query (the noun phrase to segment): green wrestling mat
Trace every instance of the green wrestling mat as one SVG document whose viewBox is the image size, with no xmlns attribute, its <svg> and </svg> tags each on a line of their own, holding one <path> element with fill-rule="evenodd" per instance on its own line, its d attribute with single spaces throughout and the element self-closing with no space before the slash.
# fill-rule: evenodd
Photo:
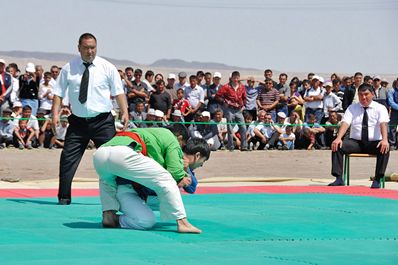
<svg viewBox="0 0 398 265">
<path fill-rule="evenodd" d="M 0 199 L 1 218 L 0 239 L 0 265 L 77 265 L 176 264 L 186 265 L 193 264 L 318 264 L 370 264 L 398 264 L 398 200 L 342 195 L 317 194 L 207 194 L 203 195 L 183 196 L 190 221 L 204 231 L 201 235 L 179 234 L 175 232 L 176 226 L 174 222 L 166 223 L 158 223 L 155 229 L 150 231 L 141 231 L 101 228 L 101 209 L 98 197 L 76 197 L 73 204 L 69 206 L 57 206 L 54 198 Z"/>
</svg>

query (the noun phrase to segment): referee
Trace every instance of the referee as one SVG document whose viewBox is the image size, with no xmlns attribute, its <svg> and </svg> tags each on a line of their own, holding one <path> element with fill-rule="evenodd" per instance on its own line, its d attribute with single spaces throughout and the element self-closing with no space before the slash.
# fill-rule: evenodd
<svg viewBox="0 0 398 265">
<path fill-rule="evenodd" d="M 116 98 L 122 114 L 122 121 L 126 127 L 128 123 L 128 115 L 126 98 L 120 76 L 115 66 L 101 57 L 96 56 L 97 48 L 97 42 L 95 36 L 89 33 L 83 33 L 79 39 L 78 48 L 80 55 L 74 58 L 62 68 L 61 72 L 57 79 L 56 85 L 54 89 L 54 95 L 52 111 L 52 119 L 55 126 L 59 121 L 59 109 L 63 98 L 68 95 L 72 113 L 68 118 L 69 124 L 65 139 L 65 145 L 60 158 L 59 182 L 58 201 L 60 205 L 67 205 L 71 203 L 71 187 L 73 178 L 89 141 L 93 140 L 97 148 L 109 140 L 116 134 L 114 122 L 114 119 L 110 112 L 112 108 L 111 96 Z"/>
</svg>

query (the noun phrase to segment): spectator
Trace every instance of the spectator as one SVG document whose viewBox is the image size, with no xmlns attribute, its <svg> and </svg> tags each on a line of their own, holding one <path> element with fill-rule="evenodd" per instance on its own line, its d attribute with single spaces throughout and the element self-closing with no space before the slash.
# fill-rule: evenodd
<svg viewBox="0 0 398 265">
<path fill-rule="evenodd" d="M 336 111 L 330 111 L 329 114 L 328 119 L 326 122 L 325 130 L 324 135 L 325 146 L 328 148 L 332 148 L 331 147 L 332 142 L 336 139 L 339 127 L 340 126 L 339 115 Z"/>
<path fill-rule="evenodd" d="M 279 92 L 273 87 L 273 84 L 271 79 L 266 79 L 264 85 L 265 86 L 259 86 L 258 91 L 257 104 L 259 109 L 262 110 L 267 111 L 265 112 L 270 113 L 273 121 L 276 121 L 276 107 L 279 102 L 280 98 Z"/>
<path fill-rule="evenodd" d="M 351 77 L 344 77 L 343 80 L 343 87 L 340 89 L 344 91 L 343 103 L 343 107 L 344 111 L 353 103 L 357 103 L 359 102 L 357 90 L 360 84 L 352 85 L 352 81 Z M 354 80 L 358 80 L 355 82 L 362 82 L 362 73 L 358 72 L 354 74 Z"/>
<path fill-rule="evenodd" d="M 208 103 L 207 92 L 210 88 L 212 84 L 212 74 L 210 72 L 206 72 L 204 75 L 204 78 L 205 82 L 201 86 L 203 89 L 205 97 L 205 102 L 204 104 L 207 109 Z"/>
<path fill-rule="evenodd" d="M 156 115 L 155 117 L 156 112 L 155 109 L 149 108 L 147 114 L 146 119 L 144 125 L 145 123 L 145 127 L 158 127 L 156 121 Z"/>
<path fill-rule="evenodd" d="M 147 85 L 141 81 L 142 74 L 142 70 L 137 68 L 134 72 L 134 81 L 132 81 L 132 88 L 128 88 L 127 93 L 128 102 L 130 111 L 134 110 L 135 108 L 135 104 L 138 102 L 142 102 L 147 103 L 149 99 L 149 93 Z"/>
<path fill-rule="evenodd" d="M 217 124 L 218 136 L 220 143 L 220 149 L 225 149 L 225 145 L 227 142 L 227 133 L 228 131 L 227 126 L 227 122 L 226 118 L 223 117 L 223 111 L 220 109 L 216 109 L 214 115 L 214 122 Z"/>
<path fill-rule="evenodd" d="M 15 126 L 14 122 L 12 120 L 12 110 L 8 108 L 3 110 L 2 115 L 0 122 L 0 149 L 2 149 L 9 146 L 9 145 L 13 143 L 13 134 Z"/>
<path fill-rule="evenodd" d="M 324 116 L 322 122 L 321 120 L 321 124 L 324 124 L 329 118 L 329 112 L 332 111 L 342 111 L 342 101 L 338 98 L 336 94 L 332 93 L 332 82 L 328 81 L 324 84 L 325 91 L 323 99 L 323 106 Z"/>
<path fill-rule="evenodd" d="M 13 107 L 15 102 L 19 102 L 19 71 L 18 66 L 14 63 L 10 63 L 7 68 L 8 70 L 8 71 L 12 77 L 12 90 L 10 94 L 10 99 L 11 107 Z"/>
<path fill-rule="evenodd" d="M 292 132 L 296 134 L 296 138 L 301 135 L 301 132 L 303 123 L 300 117 L 300 115 L 298 111 L 292 111 L 289 116 L 289 117 L 286 118 L 285 123 L 288 123 L 292 125 L 290 126 L 293 126 Z"/>
<path fill-rule="evenodd" d="M 149 102 L 148 104 L 148 108 L 153 108 L 159 110 L 161 110 L 165 115 L 165 120 L 166 120 L 170 119 L 171 111 L 172 107 L 170 95 L 169 94 L 165 92 L 165 82 L 162 80 L 160 80 L 156 82 L 156 92 L 152 93 L 150 96 Z"/>
<path fill-rule="evenodd" d="M 28 149 L 32 149 L 32 144 L 31 140 L 32 140 L 35 134 L 34 135 L 34 130 L 30 127 L 28 127 L 28 121 L 23 119 L 20 119 L 17 126 L 15 127 L 14 132 L 13 138 L 14 146 L 17 147 L 22 150 L 22 149 L 26 148 Z"/>
<path fill-rule="evenodd" d="M 393 89 L 391 89 L 388 93 L 388 103 L 391 109 L 390 118 L 390 123 L 388 129 L 389 139 L 389 143 L 392 151 L 398 148 L 397 137 L 398 116 L 398 79 L 394 81 L 393 85 Z"/>
<path fill-rule="evenodd" d="M 293 126 L 292 126 L 289 124 L 285 124 L 286 126 L 285 131 L 279 136 L 278 149 L 283 150 L 294 150 L 295 135 L 293 132 Z"/>
<path fill-rule="evenodd" d="M 31 146 L 38 147 L 38 141 L 40 132 L 40 128 L 39 123 L 36 116 L 33 115 L 31 107 L 27 105 L 22 108 L 22 115 L 16 117 L 15 121 L 15 125 L 18 125 L 19 120 L 27 120 L 27 126 L 28 128 L 33 130 L 34 133 L 30 139 L 32 143 L 31 142 Z"/>
<path fill-rule="evenodd" d="M 20 88 L 19 93 L 19 97 L 21 102 L 23 106 L 30 106 L 33 116 L 34 114 L 35 116 L 39 106 L 38 95 L 38 91 L 39 83 L 36 82 L 35 69 L 35 67 L 33 63 L 28 63 L 25 69 L 26 73 L 20 76 L 19 79 L 19 86 Z"/>
<path fill-rule="evenodd" d="M 239 81 L 240 77 L 240 73 L 238 71 L 234 71 L 231 75 L 230 82 L 220 88 L 215 97 L 219 102 L 223 104 L 224 110 L 224 114 L 227 120 L 228 124 L 228 146 L 227 146 L 230 151 L 234 151 L 233 140 L 233 127 L 231 123 L 238 123 L 239 133 L 241 140 L 241 145 L 240 147 L 241 151 L 249 151 L 246 139 L 246 127 L 244 123 L 244 118 L 242 112 L 247 100 L 245 87 Z"/>
<path fill-rule="evenodd" d="M 197 82 L 198 80 L 197 84 L 203 88 L 203 82 L 205 75 L 205 73 L 201 70 L 200 70 L 196 72 Z"/>
<path fill-rule="evenodd" d="M 198 85 L 198 81 L 196 76 L 195 75 L 191 75 L 189 79 L 190 82 L 190 86 L 185 87 L 184 94 L 184 98 L 188 100 L 192 108 L 190 112 L 191 113 L 186 116 L 185 120 L 188 121 L 192 120 L 193 115 L 198 111 L 204 106 L 204 93 L 203 88 Z"/>
<path fill-rule="evenodd" d="M 53 94 L 53 88 L 51 84 L 50 85 L 51 77 L 51 73 L 49 72 L 45 72 L 44 75 L 43 82 L 40 86 L 39 93 L 40 105 L 40 109 L 44 111 L 46 115 L 50 114 L 52 106 Z"/>
<path fill-rule="evenodd" d="M 344 91 L 341 90 L 341 84 L 340 80 L 335 79 L 335 81 L 334 79 L 332 83 L 333 85 L 333 90 L 332 90 L 335 95 L 336 93 L 336 95 L 341 101 L 342 102 L 343 102 L 344 96 Z M 342 110 L 343 112 L 343 109 Z"/>
<path fill-rule="evenodd" d="M 155 83 L 160 80 L 164 80 L 164 76 L 160 73 L 157 73 L 154 78 L 154 81 Z"/>
<path fill-rule="evenodd" d="M 249 125 L 247 129 L 247 137 L 249 145 L 250 150 L 255 150 L 258 146 L 257 144 L 263 139 L 261 135 L 260 134 L 261 129 L 263 128 L 266 122 L 266 117 L 267 113 L 263 110 L 260 110 L 257 115 L 257 119 L 253 121 L 252 117 L 248 117 L 248 115 L 252 116 L 251 115 L 250 113 L 246 113 L 245 117 L 245 121 L 247 125 L 249 119 L 251 118 L 252 120 Z M 255 129 L 256 127 L 256 131 L 255 133 Z"/>
<path fill-rule="evenodd" d="M 185 88 L 189 86 L 189 83 L 187 83 L 187 74 L 184 72 L 180 72 L 178 75 L 178 77 L 179 81 L 175 84 L 175 89 L 183 88 L 181 89 L 185 90 Z"/>
<path fill-rule="evenodd" d="M 319 76 L 315 75 L 312 77 L 311 84 L 311 89 L 307 90 L 304 96 L 305 104 L 305 121 L 309 122 L 308 121 L 309 114 L 314 114 L 316 118 L 316 123 L 320 123 L 323 117 L 323 103 L 324 91 L 321 86 L 321 83 L 323 83 L 323 78 Z"/>
<path fill-rule="evenodd" d="M 130 111 L 130 115 L 132 122 L 129 123 L 133 123 L 132 124 L 131 128 L 145 128 L 146 126 L 146 124 L 141 121 L 145 121 L 147 117 L 147 113 L 145 111 L 145 107 L 143 102 L 137 102 L 137 104 L 135 106 L 135 110 L 131 112 Z"/>
<path fill-rule="evenodd" d="M 44 123 L 40 129 L 40 133 L 39 140 L 40 146 L 45 148 L 52 149 L 54 148 L 55 140 L 56 140 L 54 132 L 53 125 L 51 119 L 46 119 Z"/>
<path fill-rule="evenodd" d="M 165 119 L 164 112 L 160 110 L 155 110 L 155 116 L 156 126 L 151 126 L 154 127 L 165 127 L 168 125 L 165 123 Z"/>
<path fill-rule="evenodd" d="M 262 129 L 254 128 L 254 134 L 259 138 L 260 142 L 260 144 L 257 150 L 266 150 L 273 149 L 277 143 L 279 136 L 275 129 L 271 114 L 267 113 L 265 116 L 264 125 L 260 128 Z"/>
<path fill-rule="evenodd" d="M 278 103 L 276 108 L 276 112 L 284 112 L 287 116 L 288 114 L 288 99 L 290 98 L 291 94 L 290 88 L 288 84 L 287 83 L 287 78 L 288 78 L 287 74 L 283 73 L 282 72 L 279 76 L 279 83 L 277 84 L 275 88 L 278 90 L 280 97 L 280 99 Z"/>
<path fill-rule="evenodd" d="M 131 67 L 126 67 L 125 70 L 126 80 L 129 80 L 127 81 L 133 82 L 134 80 L 134 69 Z"/>
<path fill-rule="evenodd" d="M 184 118 L 185 121 L 185 117 L 191 113 L 191 110 L 192 108 L 188 100 L 184 98 L 184 90 L 181 88 L 180 87 L 177 91 L 177 99 L 174 100 L 172 104 L 174 110 L 179 110 Z"/>
<path fill-rule="evenodd" d="M 372 86 L 373 86 L 373 80 L 371 76 L 367 75 L 364 77 L 364 83 L 369 85 Z"/>
<path fill-rule="evenodd" d="M 219 103 L 215 98 L 216 94 L 221 87 L 221 83 L 220 85 L 222 75 L 218 72 L 215 72 L 213 76 L 213 82 L 207 90 L 207 97 L 208 101 L 207 108 L 210 113 L 212 117 L 214 117 L 216 110 L 221 109 L 221 105 Z"/>
<path fill-rule="evenodd" d="M 147 70 L 145 74 L 144 79 L 142 82 L 146 84 L 147 90 L 150 93 L 154 92 L 157 90 L 151 85 L 153 84 L 154 76 L 154 72 L 151 70 Z M 163 80 L 163 79 L 164 78 L 160 79 Z M 156 80 L 155 82 L 157 82 Z"/>
<path fill-rule="evenodd" d="M 35 70 L 36 82 L 38 85 L 39 86 L 44 82 L 43 78 L 44 70 L 42 66 L 43 65 L 35 65 Z"/>
<path fill-rule="evenodd" d="M 321 140 L 320 136 L 325 132 L 325 128 L 324 128 L 317 123 L 315 114 L 310 113 L 308 116 L 308 121 L 304 123 L 303 128 L 304 136 L 307 140 L 308 143 L 307 150 L 314 150 L 315 148 L 319 149 L 321 147 L 320 142 L 321 144 Z"/>
<path fill-rule="evenodd" d="M 167 80 L 167 84 L 165 90 L 170 96 L 172 101 L 173 102 L 176 98 L 177 100 L 177 90 L 174 85 L 175 85 L 175 81 L 176 77 L 175 74 L 170 73 L 168 76 Z"/>
<path fill-rule="evenodd" d="M 19 101 L 15 101 L 17 102 L 14 102 L 12 110 L 13 111 L 11 116 L 14 118 L 15 118 L 21 115 L 22 113 L 22 103 Z"/>
<path fill-rule="evenodd" d="M 8 73 L 5 70 L 6 62 L 2 59 L 0 59 L 0 114 L 3 109 L 11 107 L 9 103 L 9 99 L 12 91 L 13 89 L 13 77 Z"/>
<path fill-rule="evenodd" d="M 287 98 L 288 116 L 293 110 L 302 111 L 302 107 L 304 103 L 304 101 L 300 93 L 298 92 L 297 88 L 297 84 L 296 82 L 292 82 L 289 84 L 290 90 L 290 96 Z"/>
<path fill-rule="evenodd" d="M 275 88 L 277 87 L 277 82 L 276 82 L 272 79 L 273 75 L 273 73 L 271 69 L 266 69 L 264 72 L 264 76 L 265 80 L 268 79 L 270 79 L 272 82 L 272 87 Z"/>
<path fill-rule="evenodd" d="M 374 98 L 373 100 L 383 105 L 387 108 L 388 108 L 387 101 L 388 96 L 388 92 L 386 88 L 381 86 L 381 80 L 380 76 L 376 75 L 374 76 L 373 77 L 373 84 L 374 94 Z"/>
<path fill-rule="evenodd" d="M 60 124 L 56 125 L 55 134 L 55 143 L 56 147 L 61 148 L 65 147 L 64 146 L 65 138 L 68 127 L 69 127 L 68 118 L 67 116 L 61 116 L 60 119 Z"/>
<path fill-rule="evenodd" d="M 245 111 L 247 111 L 251 114 L 252 118 L 252 119 L 256 120 L 257 118 L 257 104 L 256 102 L 258 94 L 258 89 L 254 87 L 255 83 L 255 81 L 254 77 L 248 77 L 247 81 L 247 85 L 245 87 L 246 91 L 247 99 L 245 107 Z"/>
<path fill-rule="evenodd" d="M 210 122 L 210 113 L 207 111 L 202 111 L 200 119 L 197 120 L 200 121 L 198 124 L 192 124 L 192 126 L 190 132 L 192 138 L 198 137 L 204 139 L 208 144 L 211 150 L 211 151 L 215 151 L 219 149 L 221 145 L 221 144 L 218 137 L 218 133 L 217 124 L 214 122 Z"/>
<path fill-rule="evenodd" d="M 180 110 L 176 109 L 176 111 L 175 109 L 171 115 L 171 121 L 175 123 L 180 123 L 184 122 L 184 120 Z"/>
</svg>

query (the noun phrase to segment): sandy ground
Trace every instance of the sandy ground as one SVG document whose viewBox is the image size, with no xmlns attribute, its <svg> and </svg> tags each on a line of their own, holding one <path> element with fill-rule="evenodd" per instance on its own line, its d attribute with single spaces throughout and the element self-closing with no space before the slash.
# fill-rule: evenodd
<svg viewBox="0 0 398 265">
<path fill-rule="evenodd" d="M 330 151 L 307 151 L 303 150 L 287 151 L 274 151 L 231 152 L 225 151 L 218 151 L 211 154 L 210 160 L 206 162 L 203 168 L 197 169 L 196 174 L 203 182 L 230 182 L 251 181 L 276 182 L 303 179 L 317 179 L 326 183 L 333 179 L 330 174 L 331 164 Z M 7 178 L 21 182 L 42 180 L 57 181 L 58 177 L 58 167 L 61 150 L 36 149 L 32 150 L 19 150 L 12 148 L 0 150 L 0 179 Z M 351 179 L 368 179 L 373 174 L 376 162 L 374 158 L 353 158 L 351 162 Z M 97 177 L 92 162 L 92 156 L 95 150 L 86 150 L 75 177 L 79 181 L 84 182 L 95 181 Z M 398 151 L 391 152 L 387 173 L 398 172 Z M 5 186 L 6 181 L 0 181 L 0 188 Z"/>
</svg>

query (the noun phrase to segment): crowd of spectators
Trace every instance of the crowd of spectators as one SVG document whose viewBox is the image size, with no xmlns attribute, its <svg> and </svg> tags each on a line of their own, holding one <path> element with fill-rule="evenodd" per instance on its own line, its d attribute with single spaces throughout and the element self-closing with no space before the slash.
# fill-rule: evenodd
<svg viewBox="0 0 398 265">
<path fill-rule="evenodd" d="M 241 109 L 244 119 L 244 123 L 227 124 L 224 112 L 228 105 L 220 90 L 230 82 L 221 83 L 222 76 L 220 72 L 213 73 L 200 71 L 193 75 L 188 76 L 186 72 L 170 73 L 165 77 L 160 73 L 128 67 L 119 71 L 124 87 L 130 114 L 129 128 L 144 127 L 162 127 L 172 123 L 184 123 L 192 137 L 205 138 L 213 151 L 226 148 L 228 133 L 233 139 L 234 148 L 229 150 L 239 149 L 243 151 L 258 150 L 329 149 L 337 133 L 340 121 L 344 112 L 349 105 L 358 101 L 357 89 L 363 83 L 372 84 L 374 91 L 374 100 L 388 108 L 391 118 L 389 129 L 389 138 L 391 150 L 397 149 L 398 93 L 397 79 L 390 85 L 378 75 L 364 75 L 358 72 L 351 76 L 340 77 L 335 73 L 326 79 L 310 72 L 305 80 L 300 80 L 297 76 L 290 79 L 287 74 L 281 73 L 276 81 L 270 68 L 264 71 L 264 79 L 258 80 L 250 76 L 240 78 L 239 83 L 245 87 L 242 95 L 244 105 Z M 63 99 L 59 124 L 52 124 L 50 117 L 53 97 L 52 92 L 61 68 L 53 65 L 47 73 L 42 66 L 28 63 L 22 73 L 14 62 L 7 65 L 4 60 L 0 58 L 0 80 L 1 84 L 0 105 L 1 109 L 0 132 L 0 149 L 11 146 L 21 149 L 44 148 L 62 148 L 68 124 L 69 106 L 67 97 Z M 119 111 L 116 101 L 112 99 L 114 106 L 115 126 L 118 131 L 124 127 L 118 120 Z M 247 142 L 249 148 L 242 148 L 242 139 Z M 228 125 L 233 128 L 229 133 Z M 240 130 L 243 125 L 247 130 Z"/>
</svg>

